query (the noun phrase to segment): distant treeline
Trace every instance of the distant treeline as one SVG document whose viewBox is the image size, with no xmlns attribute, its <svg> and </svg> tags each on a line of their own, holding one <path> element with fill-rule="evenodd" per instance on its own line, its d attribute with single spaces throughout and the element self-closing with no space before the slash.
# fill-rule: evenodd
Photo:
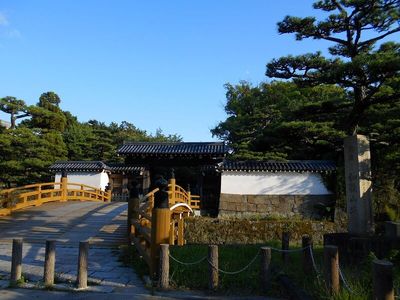
<svg viewBox="0 0 400 300">
<path fill-rule="evenodd" d="M 46 92 L 41 95 L 36 105 L 27 106 L 23 100 L 8 96 L 0 99 L 0 110 L 8 114 L 11 127 L 7 129 L 0 125 L 0 188 L 9 187 L 49 180 L 51 175 L 48 170 L 49 165 L 58 160 L 94 160 L 117 161 L 122 159 L 116 155 L 116 148 L 125 141 L 180 141 L 181 137 L 177 135 L 165 135 L 160 128 L 155 134 L 150 134 L 128 122 L 106 124 L 96 120 L 91 120 L 87 122 L 79 122 L 76 116 L 67 111 L 63 111 L 60 106 L 61 100 L 55 92 Z"/>
</svg>

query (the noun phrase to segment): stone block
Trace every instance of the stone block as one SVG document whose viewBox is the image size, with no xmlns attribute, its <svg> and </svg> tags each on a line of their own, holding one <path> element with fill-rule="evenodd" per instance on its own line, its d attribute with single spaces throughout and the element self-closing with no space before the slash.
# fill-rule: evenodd
<svg viewBox="0 0 400 300">
<path fill-rule="evenodd" d="M 256 204 L 248 203 L 247 206 L 247 211 L 250 212 L 257 212 L 257 206 Z"/>
<path fill-rule="evenodd" d="M 246 212 L 247 210 L 247 203 L 237 203 L 236 206 L 236 211 L 239 212 Z"/>
<path fill-rule="evenodd" d="M 226 202 L 226 210 L 229 211 L 236 211 L 236 203 L 232 203 L 228 202 L 227 204 Z"/>
<path fill-rule="evenodd" d="M 270 206 L 269 206 L 266 204 L 257 204 L 257 212 L 266 212 Z"/>
<path fill-rule="evenodd" d="M 221 194 L 220 199 L 220 201 L 232 203 L 242 203 L 244 202 L 243 195 L 227 194 Z"/>
<path fill-rule="evenodd" d="M 220 200 L 219 206 L 219 210 L 226 210 L 227 208 L 227 202 L 223 201 Z"/>
<path fill-rule="evenodd" d="M 372 184 L 371 179 L 371 162 L 369 142 L 366 136 L 359 135 L 355 135 L 344 138 L 344 145 L 345 169 L 347 207 L 348 221 L 348 232 L 354 234 L 364 234 L 371 233 L 373 229 L 372 198 L 371 189 Z"/>
<path fill-rule="evenodd" d="M 247 202 L 253 204 L 266 204 L 268 197 L 269 196 L 259 195 L 247 195 Z"/>
</svg>

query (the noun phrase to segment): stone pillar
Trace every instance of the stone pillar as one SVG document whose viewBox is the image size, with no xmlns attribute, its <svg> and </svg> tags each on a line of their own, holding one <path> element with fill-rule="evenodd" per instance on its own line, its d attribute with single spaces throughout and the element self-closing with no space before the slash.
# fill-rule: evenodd
<svg viewBox="0 0 400 300">
<path fill-rule="evenodd" d="M 371 189 L 372 185 L 371 178 L 370 148 L 368 139 L 362 135 L 348 136 L 344 140 L 345 173 L 346 183 L 347 215 L 348 213 L 348 232 L 351 234 L 365 235 L 373 232 L 372 196 Z"/>
</svg>

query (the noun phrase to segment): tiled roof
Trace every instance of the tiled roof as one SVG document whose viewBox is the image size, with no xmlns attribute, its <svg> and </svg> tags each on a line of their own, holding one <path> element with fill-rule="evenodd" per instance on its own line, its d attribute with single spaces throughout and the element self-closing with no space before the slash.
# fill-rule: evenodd
<svg viewBox="0 0 400 300">
<path fill-rule="evenodd" d="M 123 163 L 107 163 L 107 164 L 112 172 L 115 173 L 128 173 L 141 174 L 145 169 L 145 167 L 143 166 L 127 165 Z"/>
<path fill-rule="evenodd" d="M 69 171 L 97 171 L 108 170 L 110 169 L 104 162 L 100 161 L 58 161 L 49 167 L 49 171 L 55 172 L 64 170 Z"/>
<path fill-rule="evenodd" d="M 336 166 L 333 161 L 323 160 L 293 160 L 284 162 L 278 161 L 239 161 L 225 160 L 219 168 L 222 171 L 250 171 L 287 172 L 318 172 L 322 173 L 336 171 Z"/>
<path fill-rule="evenodd" d="M 176 155 L 180 156 L 191 155 L 201 155 L 224 156 L 228 151 L 228 147 L 222 142 L 189 142 L 167 143 L 138 142 L 137 142 L 133 142 L 124 144 L 117 150 L 118 154 L 127 155 L 151 155 L 155 156 L 160 155 Z"/>
</svg>

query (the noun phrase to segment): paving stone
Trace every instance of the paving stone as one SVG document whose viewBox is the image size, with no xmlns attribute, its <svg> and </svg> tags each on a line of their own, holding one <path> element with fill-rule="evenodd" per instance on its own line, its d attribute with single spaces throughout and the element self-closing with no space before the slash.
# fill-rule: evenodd
<svg viewBox="0 0 400 300">
<path fill-rule="evenodd" d="M 113 292 L 115 288 L 111 286 L 104 286 L 100 285 L 98 286 L 90 286 L 88 287 L 88 291 L 97 292 L 105 293 L 109 293 Z"/>
<path fill-rule="evenodd" d="M 7 288 L 9 285 L 9 280 L 0 280 L 0 289 Z"/>
</svg>

